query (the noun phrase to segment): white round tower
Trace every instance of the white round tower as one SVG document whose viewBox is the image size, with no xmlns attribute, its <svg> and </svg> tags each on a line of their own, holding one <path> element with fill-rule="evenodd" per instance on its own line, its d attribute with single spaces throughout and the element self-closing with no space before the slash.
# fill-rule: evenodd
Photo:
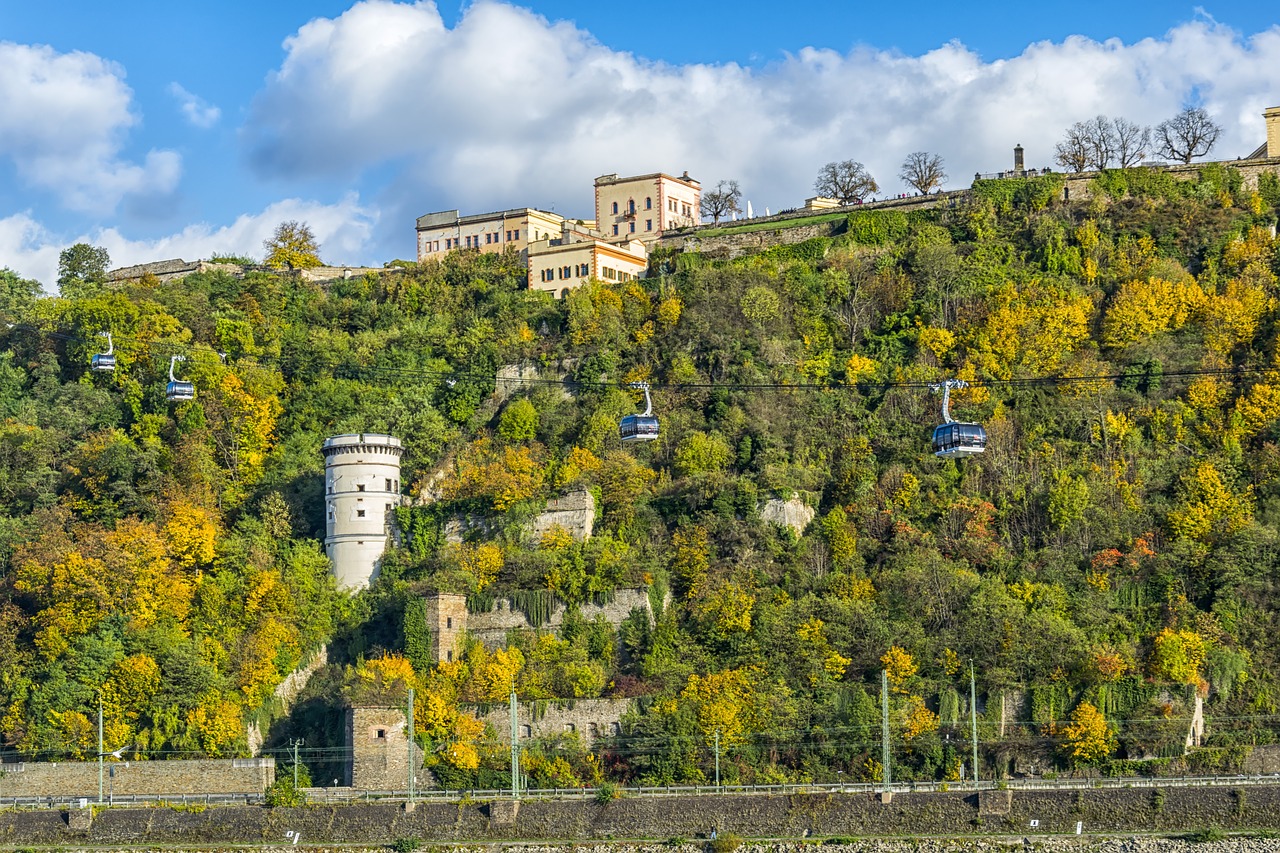
<svg viewBox="0 0 1280 853">
<path fill-rule="evenodd" d="M 325 549 L 332 563 L 332 571 L 341 589 L 365 589 L 377 574 L 379 561 L 386 547 L 394 510 L 400 503 L 400 461 L 403 451 L 399 438 L 384 434 L 365 433 L 340 435 L 325 439 L 322 448 L 325 458 L 326 525 Z"/>
</svg>

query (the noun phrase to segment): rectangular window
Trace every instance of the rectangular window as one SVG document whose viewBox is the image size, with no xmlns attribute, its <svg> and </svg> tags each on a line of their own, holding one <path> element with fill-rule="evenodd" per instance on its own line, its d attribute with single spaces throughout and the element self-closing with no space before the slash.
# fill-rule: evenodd
<svg viewBox="0 0 1280 853">
<path fill-rule="evenodd" d="M 356 516 L 359 518 L 364 518 L 366 515 L 366 511 L 363 509 L 358 509 L 356 512 Z"/>
<path fill-rule="evenodd" d="M 652 219 L 646 219 L 646 226 L 645 231 L 653 231 L 652 223 Z"/>
<path fill-rule="evenodd" d="M 446 621 L 446 629 L 452 629 L 452 618 L 447 616 Z"/>
<path fill-rule="evenodd" d="M 520 233 L 519 229 L 515 229 L 512 233 L 513 233 L 513 240 L 520 240 Z"/>
<path fill-rule="evenodd" d="M 357 491 L 361 492 L 365 491 L 365 484 L 357 484 Z"/>
<path fill-rule="evenodd" d="M 635 233 L 636 229 L 636 224 L 634 220 L 629 223 L 629 229 L 630 233 Z"/>
<path fill-rule="evenodd" d="M 384 478 L 384 491 L 388 491 L 388 492 L 392 491 L 392 480 L 389 478 Z"/>
<path fill-rule="evenodd" d="M 570 267 L 565 265 L 562 269 L 562 278 L 566 279 L 571 277 Z"/>
<path fill-rule="evenodd" d="M 612 228 L 612 232 L 615 237 L 619 234 L 619 226 L 615 223 Z"/>
</svg>

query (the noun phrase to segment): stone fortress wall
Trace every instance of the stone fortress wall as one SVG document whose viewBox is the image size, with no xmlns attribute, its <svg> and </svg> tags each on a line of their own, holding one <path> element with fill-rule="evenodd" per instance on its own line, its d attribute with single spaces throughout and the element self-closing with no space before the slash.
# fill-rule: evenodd
<svg viewBox="0 0 1280 853">
<path fill-rule="evenodd" d="M 275 760 L 272 756 L 240 759 L 104 761 L 104 791 L 118 796 L 141 795 L 260 794 L 275 780 Z M 0 767 L 0 798 L 26 797 L 98 798 L 99 764 L 95 761 L 3 763 Z"/>
<path fill-rule="evenodd" d="M 167 282 L 197 273 L 210 272 L 223 272 L 236 277 L 242 277 L 251 272 L 270 272 L 278 275 L 282 272 L 262 265 L 246 265 L 231 263 L 216 263 L 202 260 L 188 261 L 181 259 L 170 259 L 114 269 L 105 274 L 108 282 L 121 282 L 138 280 L 149 274 L 161 282 Z M 293 270 L 289 272 L 303 280 L 319 283 L 401 271 L 397 268 L 340 267 L 320 266 Z"/>
</svg>

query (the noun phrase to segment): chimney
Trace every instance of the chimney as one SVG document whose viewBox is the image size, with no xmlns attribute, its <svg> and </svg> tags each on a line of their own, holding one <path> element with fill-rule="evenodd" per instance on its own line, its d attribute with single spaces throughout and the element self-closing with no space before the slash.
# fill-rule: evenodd
<svg viewBox="0 0 1280 853">
<path fill-rule="evenodd" d="M 1024 148 L 1019 144 L 1014 147 L 1014 171 L 1020 173 L 1024 171 Z"/>
<path fill-rule="evenodd" d="M 1267 148 L 1266 157 L 1271 158 L 1280 158 L 1280 106 L 1267 109 L 1264 113 L 1267 135 Z"/>
</svg>

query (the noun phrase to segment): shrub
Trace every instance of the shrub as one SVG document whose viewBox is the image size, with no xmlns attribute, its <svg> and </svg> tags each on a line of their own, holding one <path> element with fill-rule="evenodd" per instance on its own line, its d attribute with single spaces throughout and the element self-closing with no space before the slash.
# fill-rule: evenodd
<svg viewBox="0 0 1280 853">
<path fill-rule="evenodd" d="M 720 833 L 710 841 L 709 846 L 711 853 L 733 853 L 739 849 L 744 842 L 744 838 L 734 833 L 727 832 Z"/>
<path fill-rule="evenodd" d="M 603 805 L 621 798 L 621 789 L 615 783 L 606 781 L 599 784 L 596 788 L 595 797 L 595 801 L 599 804 Z"/>
</svg>

